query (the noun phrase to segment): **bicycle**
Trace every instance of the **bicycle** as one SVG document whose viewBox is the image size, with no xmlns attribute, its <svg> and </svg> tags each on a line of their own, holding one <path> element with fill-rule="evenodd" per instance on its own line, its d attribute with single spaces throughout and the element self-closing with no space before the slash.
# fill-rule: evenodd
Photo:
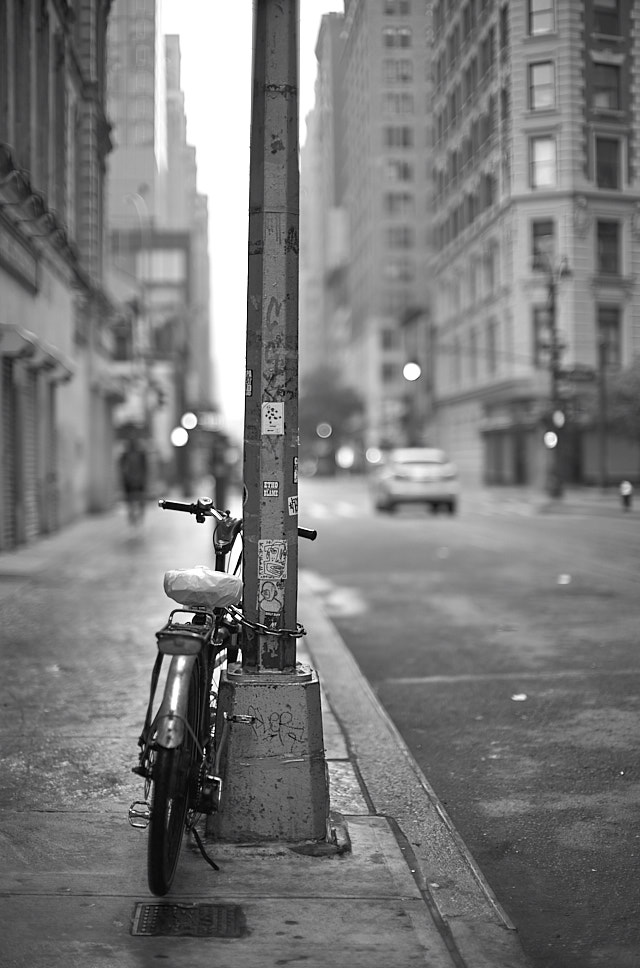
<svg viewBox="0 0 640 968">
<path fill-rule="evenodd" d="M 217 865 L 207 854 L 196 826 L 201 817 L 219 810 L 222 790 L 220 767 L 230 724 L 226 715 L 216 728 L 217 690 L 222 669 L 238 661 L 243 624 L 270 635 L 270 629 L 248 621 L 242 613 L 242 581 L 238 574 L 242 563 L 242 520 L 214 507 L 211 499 L 203 496 L 193 503 L 159 500 L 160 508 L 191 513 L 199 524 L 211 517 L 216 521 L 213 534 L 215 569 L 204 567 L 166 572 L 164 583 L 166 593 L 182 607 L 172 609 L 166 624 L 156 633 L 158 652 L 151 676 L 150 696 L 139 742 L 139 764 L 131 769 L 145 780 L 144 799 L 132 803 L 128 815 L 131 826 L 148 830 L 147 871 L 149 888 L 154 895 L 163 896 L 170 890 L 176 872 L 184 831 L 191 832 L 204 859 L 217 871 Z M 160 702 L 155 704 L 164 656 L 171 657 Z M 298 535 L 314 541 L 317 532 L 299 527 Z"/>
</svg>

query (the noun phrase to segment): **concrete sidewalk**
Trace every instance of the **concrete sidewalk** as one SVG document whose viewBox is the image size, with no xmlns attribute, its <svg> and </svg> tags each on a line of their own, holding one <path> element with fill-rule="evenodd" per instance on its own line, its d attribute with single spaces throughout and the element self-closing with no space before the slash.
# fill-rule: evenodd
<svg viewBox="0 0 640 968">
<path fill-rule="evenodd" d="M 633 506 L 628 510 L 623 509 L 618 487 L 609 487 L 604 490 L 597 487 L 588 487 L 566 486 L 561 497 L 552 499 L 543 490 L 524 486 L 495 486 L 470 490 L 467 496 L 468 504 L 473 505 L 481 504 L 508 507 L 518 505 L 526 507 L 531 514 L 591 514 L 620 517 L 633 512 Z"/>
<path fill-rule="evenodd" d="M 98 712 L 90 702 L 84 712 L 82 676 L 56 708 L 55 681 L 45 681 L 44 701 L 36 699 L 43 680 L 54 672 L 37 649 L 27 659 L 34 695 L 1 685 L 3 720 L 15 730 L 2 730 L 0 763 L 5 789 L 0 800 L 0 840 L 2 844 L 0 962 L 4 968 L 135 968 L 167 962 L 173 968 L 250 968 L 291 965 L 367 968 L 523 968 L 527 965 L 513 925 L 501 909 L 447 815 L 302 575 L 298 616 L 308 630 L 298 657 L 317 670 L 323 691 L 323 718 L 333 820 L 350 841 L 351 850 L 317 855 L 296 844 L 206 844 L 220 871 L 209 869 L 194 846 L 185 841 L 174 887 L 167 899 L 152 898 L 146 884 L 146 834 L 130 828 L 125 817 L 130 801 L 142 795 L 139 779 L 117 772 L 134 761 L 139 714 L 127 688 L 112 676 L 127 655 L 126 624 L 117 625 L 113 640 L 125 640 L 112 665 L 95 671 L 96 678 L 103 676 L 105 704 Z M 35 593 L 57 594 L 54 575 L 106 552 L 125 525 L 121 513 L 89 519 L 27 549 L 0 557 L 0 577 L 10 589 L 30 581 Z M 134 552 L 136 569 L 151 569 L 159 555 L 151 537 L 142 537 Z M 13 625 L 2 618 L 2 683 L 12 663 Z M 150 664 L 145 657 L 134 659 L 136 677 L 147 687 Z M 27 766 L 11 789 L 14 767 L 23 749 Z M 61 749 L 77 751 L 80 768 Z M 75 787 L 67 787 L 69 770 L 76 770 Z M 14 614 L 9 596 L 3 598 L 7 616 Z M 103 581 L 98 561 L 94 580 Z M 69 634 L 69 648 L 81 650 Z M 104 614 L 112 607 L 107 595 Z"/>
</svg>

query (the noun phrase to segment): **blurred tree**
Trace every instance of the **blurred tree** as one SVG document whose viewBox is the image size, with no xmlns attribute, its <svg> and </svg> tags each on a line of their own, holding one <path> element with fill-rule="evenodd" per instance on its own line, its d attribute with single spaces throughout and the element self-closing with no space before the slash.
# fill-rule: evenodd
<svg viewBox="0 0 640 968">
<path fill-rule="evenodd" d="M 627 436 L 636 440 L 640 439 L 640 357 L 636 357 L 628 367 L 609 374 L 607 378 L 607 423 L 609 427 L 621 436 Z"/>
<path fill-rule="evenodd" d="M 302 458 L 314 456 L 318 456 L 318 449 L 321 444 L 326 456 L 333 455 L 340 444 L 351 440 L 354 418 L 363 413 L 364 409 L 363 401 L 356 391 L 344 384 L 337 369 L 329 365 L 324 364 L 302 377 L 300 383 L 299 414 L 300 446 Z M 325 423 L 331 426 L 331 436 L 322 441 L 317 433 L 318 425 Z"/>
</svg>

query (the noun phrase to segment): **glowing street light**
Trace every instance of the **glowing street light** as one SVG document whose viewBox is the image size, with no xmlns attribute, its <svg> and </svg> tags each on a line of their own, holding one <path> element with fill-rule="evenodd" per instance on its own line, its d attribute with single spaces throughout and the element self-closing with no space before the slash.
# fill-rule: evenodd
<svg viewBox="0 0 640 968">
<path fill-rule="evenodd" d="M 185 447 L 189 439 L 188 431 L 184 427 L 180 426 L 174 428 L 171 432 L 170 437 L 170 441 L 173 446 L 177 448 Z"/>
<path fill-rule="evenodd" d="M 183 428 L 188 431 L 196 428 L 198 424 L 198 418 L 196 414 L 190 411 L 186 411 L 182 416 L 180 422 Z"/>
<path fill-rule="evenodd" d="M 410 382 L 414 382 L 420 378 L 422 371 L 420 365 L 414 361 L 410 361 L 405 364 L 402 371 L 404 379 Z"/>
</svg>

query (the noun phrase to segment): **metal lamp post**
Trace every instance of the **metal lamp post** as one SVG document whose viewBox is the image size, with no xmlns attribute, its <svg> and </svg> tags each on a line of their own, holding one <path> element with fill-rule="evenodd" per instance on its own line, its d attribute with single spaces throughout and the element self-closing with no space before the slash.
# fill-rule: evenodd
<svg viewBox="0 0 640 968">
<path fill-rule="evenodd" d="M 299 259 L 298 82 L 298 0 L 254 0 L 254 48 L 250 171 L 247 324 L 247 367 L 245 384 L 243 606 L 242 665 L 222 672 L 217 716 L 226 716 L 230 732 L 222 769 L 225 781 L 220 810 L 214 821 L 216 835 L 225 840 L 324 840 L 328 815 L 328 793 L 318 677 L 314 671 L 297 662 L 296 641 L 302 630 L 297 624 L 298 520 L 298 266 Z"/>
<path fill-rule="evenodd" d="M 547 305 L 549 328 L 549 353 L 550 397 L 552 420 L 556 442 L 551 446 L 547 468 L 546 490 L 550 498 L 559 498 L 563 495 L 564 487 L 562 468 L 562 460 L 565 418 L 560 390 L 561 372 L 561 356 L 564 346 L 559 337 L 557 323 L 557 291 L 560 281 L 571 274 L 566 257 L 562 257 L 555 266 L 549 258 L 544 257 L 548 298 Z"/>
<path fill-rule="evenodd" d="M 416 384 L 415 388 L 409 391 L 406 397 L 406 418 L 407 442 L 409 446 L 416 446 L 418 443 L 418 420 L 416 394 L 417 386 L 422 374 L 422 369 L 419 363 L 414 360 L 409 360 L 404 366 L 402 371 L 404 380 L 411 385 Z"/>
</svg>

